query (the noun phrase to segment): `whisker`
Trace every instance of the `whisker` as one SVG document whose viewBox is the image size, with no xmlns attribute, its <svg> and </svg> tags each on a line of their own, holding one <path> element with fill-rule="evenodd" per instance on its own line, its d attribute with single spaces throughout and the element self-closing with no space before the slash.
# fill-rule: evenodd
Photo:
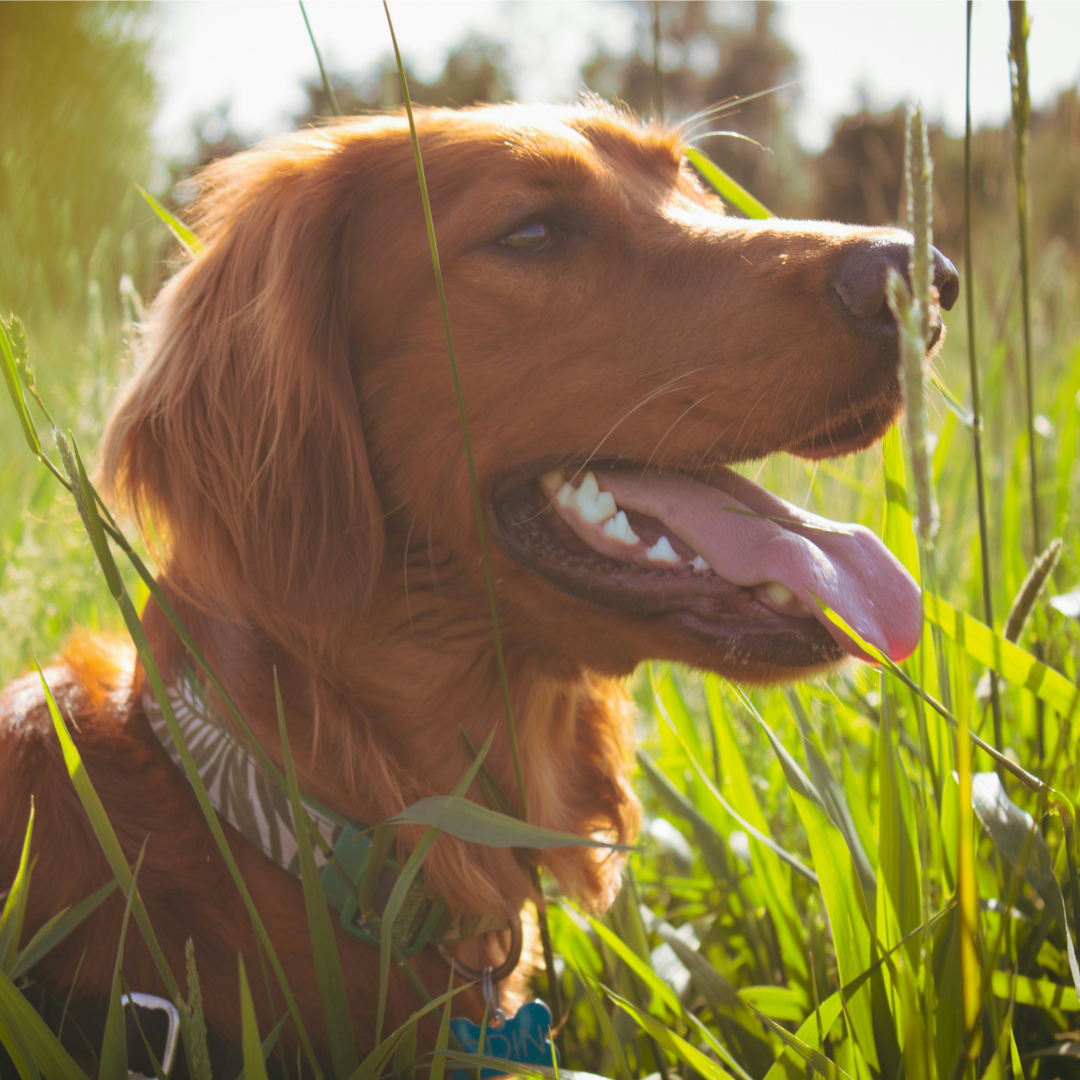
<svg viewBox="0 0 1080 1080">
<path fill-rule="evenodd" d="M 660 447 L 663 442 L 675 427 L 695 408 L 710 397 L 719 392 L 720 388 L 716 388 L 700 397 L 684 410 L 672 423 L 657 442 L 652 453 L 651 453 L 642 470 L 642 474 L 644 475 Z"/>
<path fill-rule="evenodd" d="M 748 142 L 760 149 L 764 152 L 770 154 L 774 153 L 771 147 L 768 147 L 751 137 L 739 132 L 727 130 L 709 130 L 694 136 L 688 140 L 688 144 L 694 144 L 707 138 L 716 137 L 726 137 Z"/>
<path fill-rule="evenodd" d="M 681 133 L 684 129 L 688 137 L 692 130 L 691 125 L 699 127 L 710 119 L 715 119 L 718 114 L 725 110 L 730 110 L 735 104 L 743 104 L 787 89 L 800 83 L 801 79 L 795 79 L 746 96 L 733 95 L 701 110 L 691 115 L 677 126 Z"/>
<path fill-rule="evenodd" d="M 597 454 L 607 440 L 621 424 L 625 422 L 633 413 L 664 393 L 674 392 L 684 387 L 673 387 L 672 384 L 677 382 L 681 379 L 698 373 L 716 365 L 714 364 L 708 364 L 679 374 L 647 395 L 629 410 L 610 428 L 575 474 L 574 480 Z"/>
<path fill-rule="evenodd" d="M 408 578 L 408 555 L 411 533 L 415 524 L 415 515 L 411 520 L 407 534 L 404 548 L 403 567 L 405 598 L 410 628 L 410 632 L 415 636 L 412 617 Z"/>
<path fill-rule="evenodd" d="M 429 514 L 428 528 L 427 533 L 427 542 L 429 569 L 433 589 L 437 596 L 442 596 L 441 585 L 437 571 L 433 552 L 432 531 L 432 515 Z"/>
<path fill-rule="evenodd" d="M 676 392 L 686 387 L 672 386 L 681 379 L 705 370 L 714 365 L 710 364 L 683 372 L 650 391 L 616 421 L 569 479 L 571 485 L 596 456 L 604 444 L 614 431 L 636 411 L 663 394 Z M 518 524 L 525 524 L 538 518 L 555 503 L 552 498 L 544 507 L 535 514 Z"/>
</svg>

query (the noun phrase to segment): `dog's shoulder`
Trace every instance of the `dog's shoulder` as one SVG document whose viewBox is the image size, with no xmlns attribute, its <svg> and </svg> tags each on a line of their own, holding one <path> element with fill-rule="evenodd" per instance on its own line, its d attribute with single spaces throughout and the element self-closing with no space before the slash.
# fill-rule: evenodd
<svg viewBox="0 0 1080 1080">
<path fill-rule="evenodd" d="M 77 745 L 95 743 L 103 739 L 124 739 L 135 667 L 133 650 L 109 638 L 79 636 L 68 644 L 58 662 L 47 667 L 40 674 L 35 670 L 16 680 L 0 693 L 0 771 L 6 771 L 15 760 L 27 763 L 27 756 L 46 755 L 60 760 L 62 756 L 43 682 L 47 685 L 62 719 Z"/>
<path fill-rule="evenodd" d="M 145 720 L 133 705 L 132 687 L 136 674 L 133 651 L 108 638 L 81 636 L 72 640 L 56 663 L 45 667 L 41 675 L 35 670 L 10 684 L 0 695 L 0 817 L 7 825 L 0 835 L 0 883 L 18 855 L 32 802 L 35 806 L 35 834 L 43 834 L 54 828 L 82 833 L 87 822 L 72 781 L 53 720 L 42 677 L 96 789 L 116 789 L 116 773 L 124 777 L 123 785 L 131 793 L 146 787 L 139 773 L 145 773 L 154 759 L 154 748 Z"/>
</svg>

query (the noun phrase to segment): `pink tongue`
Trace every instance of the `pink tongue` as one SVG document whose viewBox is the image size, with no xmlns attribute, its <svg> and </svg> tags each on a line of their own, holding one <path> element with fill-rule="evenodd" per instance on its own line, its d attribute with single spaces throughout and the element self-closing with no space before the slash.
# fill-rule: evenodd
<svg viewBox="0 0 1080 1080">
<path fill-rule="evenodd" d="M 637 511 L 662 521 L 671 531 L 703 557 L 720 577 L 746 588 L 778 581 L 804 602 L 840 645 L 857 658 L 871 659 L 823 614 L 808 591 L 812 591 L 863 638 L 897 662 L 912 654 L 921 636 L 922 609 L 919 585 L 873 532 L 859 525 L 839 525 L 797 508 L 736 473 L 726 469 L 715 471 L 706 485 L 677 474 L 596 472 L 600 488 L 612 493 L 620 508 Z"/>
</svg>

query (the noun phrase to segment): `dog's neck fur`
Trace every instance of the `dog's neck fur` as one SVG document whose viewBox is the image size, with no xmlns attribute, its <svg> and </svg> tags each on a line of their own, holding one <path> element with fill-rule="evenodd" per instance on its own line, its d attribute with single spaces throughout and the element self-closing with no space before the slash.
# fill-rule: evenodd
<svg viewBox="0 0 1080 1080">
<path fill-rule="evenodd" d="M 462 618 L 460 606 L 414 598 L 407 604 L 390 590 L 377 590 L 372 602 L 338 640 L 330 657 L 296 657 L 259 629 L 211 616 L 178 601 L 180 614 L 262 744 L 281 761 L 272 674 L 278 671 L 290 740 L 302 790 L 351 818 L 374 825 L 423 796 L 449 793 L 471 763 L 461 730 L 477 749 L 496 731 L 486 764 L 512 805 L 518 804 L 517 784 L 486 611 Z M 529 820 L 542 826 L 585 835 L 602 829 L 627 839 L 635 830 L 637 809 L 626 775 L 627 699 L 621 683 L 583 670 L 560 670 L 536 656 L 524 655 L 508 641 L 507 676 L 528 802 Z M 443 836 L 425 861 L 425 875 L 450 904 L 460 910 L 499 916 L 519 907 L 531 892 L 530 879 L 510 851 L 483 848 Z M 551 853 L 543 860 L 565 888 L 593 905 L 609 904 L 619 875 L 616 860 L 583 848 Z M 156 638 L 166 637 L 179 647 L 160 612 L 152 607 L 145 617 Z M 402 828 L 401 841 L 407 849 L 420 837 L 420 828 Z"/>
</svg>

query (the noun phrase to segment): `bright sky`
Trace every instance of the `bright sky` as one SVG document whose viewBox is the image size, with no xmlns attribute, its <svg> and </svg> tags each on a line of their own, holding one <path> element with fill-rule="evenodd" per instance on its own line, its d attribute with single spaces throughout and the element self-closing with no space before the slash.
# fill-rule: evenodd
<svg viewBox="0 0 1080 1080">
<path fill-rule="evenodd" d="M 955 134 L 964 130 L 965 5 L 959 0 L 847 0 L 798 0 L 780 4 L 778 28 L 802 59 L 797 115 L 800 137 L 809 150 L 824 146 L 834 119 L 857 108 L 861 91 L 875 108 L 917 98 Z M 161 149 L 179 154 L 189 145 L 192 118 L 230 100 L 234 126 L 249 136 L 285 130 L 289 114 L 303 109 L 302 80 L 318 73 L 297 3 L 292 0 L 180 0 L 160 5 L 157 62 L 163 96 L 155 130 Z M 571 100 L 579 89 L 578 68 L 600 41 L 615 52 L 628 50 L 633 40 L 635 14 L 627 4 L 586 0 L 469 0 L 433 2 L 394 0 L 391 7 L 399 42 L 422 76 L 438 72 L 445 52 L 473 30 L 508 42 L 512 67 L 522 100 Z M 1032 21 L 1030 45 L 1032 99 L 1037 107 L 1080 78 L 1080 3 L 1075 0 L 1033 0 L 1028 6 Z M 374 0 L 309 0 L 307 11 L 325 58 L 345 71 L 362 72 L 391 47 L 381 3 Z M 976 122 L 1000 122 L 1010 111 L 1007 61 L 1008 15 L 1005 0 L 975 3 L 973 41 L 973 109 Z"/>
</svg>

